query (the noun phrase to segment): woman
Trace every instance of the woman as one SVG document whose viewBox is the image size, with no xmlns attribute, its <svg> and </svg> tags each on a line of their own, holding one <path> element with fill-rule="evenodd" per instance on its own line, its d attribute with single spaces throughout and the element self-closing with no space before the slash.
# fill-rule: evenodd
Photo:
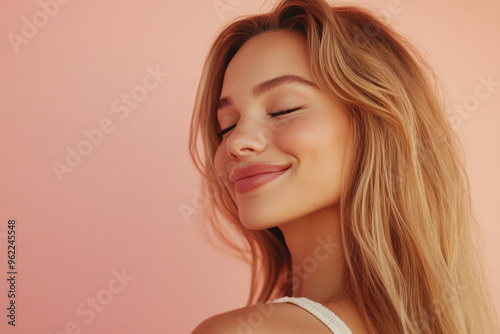
<svg viewBox="0 0 500 334">
<path fill-rule="evenodd" d="M 355 7 L 332 7 L 320 0 L 286 0 L 279 3 L 271 13 L 242 19 L 233 23 L 220 33 L 209 53 L 201 79 L 193 115 L 189 150 L 203 177 L 206 192 L 211 194 L 208 215 L 222 239 L 252 262 L 252 285 L 247 307 L 215 316 L 205 321 L 194 330 L 195 334 L 222 333 L 497 333 L 495 315 L 471 236 L 472 217 L 468 182 L 463 164 L 458 154 L 458 141 L 445 118 L 432 71 L 414 49 L 404 39 L 367 12 Z M 218 224 L 224 220 L 247 241 L 243 246 Z M 198 138 L 203 142 L 202 153 L 197 148 Z"/>
</svg>

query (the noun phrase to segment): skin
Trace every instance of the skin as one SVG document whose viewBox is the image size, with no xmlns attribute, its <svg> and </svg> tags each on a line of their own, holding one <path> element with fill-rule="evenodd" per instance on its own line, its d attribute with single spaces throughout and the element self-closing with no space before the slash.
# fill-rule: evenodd
<svg viewBox="0 0 500 334">
<path fill-rule="evenodd" d="M 218 119 L 221 130 L 236 125 L 223 136 L 214 159 L 217 171 L 238 207 L 241 223 L 247 228 L 256 230 L 279 227 L 283 233 L 292 257 L 294 287 L 293 296 L 305 297 L 323 304 L 335 312 L 354 332 L 365 333 L 360 315 L 346 293 L 342 276 L 345 264 L 340 229 L 339 200 L 349 155 L 351 120 L 350 113 L 344 104 L 332 94 L 308 85 L 289 83 L 274 88 L 258 96 L 251 95 L 253 87 L 264 81 L 284 75 L 296 75 L 316 84 L 311 72 L 305 37 L 295 32 L 273 31 L 253 37 L 243 45 L 230 62 L 225 73 L 221 96 L 230 98 L 231 104 L 218 110 Z M 255 333 L 275 333 L 278 329 L 293 333 L 304 330 L 327 334 L 330 330 L 306 311 L 292 304 L 273 304 L 273 310 L 262 326 L 253 329 Z M 237 193 L 229 176 L 233 169 L 256 163 L 282 164 L 291 166 L 286 172 L 277 178 L 249 192 Z M 235 320 L 259 311 L 256 306 L 237 310 L 213 317 L 204 322 L 192 333 L 210 333 L 228 329 L 236 330 L 239 323 Z M 275 112 L 297 107 L 301 109 L 279 116 L 270 116 Z"/>
</svg>

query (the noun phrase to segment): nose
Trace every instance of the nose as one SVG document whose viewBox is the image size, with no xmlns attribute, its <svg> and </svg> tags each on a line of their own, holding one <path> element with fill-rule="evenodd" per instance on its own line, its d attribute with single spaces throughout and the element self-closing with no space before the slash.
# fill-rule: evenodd
<svg viewBox="0 0 500 334">
<path fill-rule="evenodd" d="M 269 137 L 267 134 L 266 126 L 257 120 L 246 120 L 240 119 L 238 123 L 232 131 L 228 134 L 228 138 L 226 140 L 226 149 L 229 156 L 234 159 L 253 156 L 263 151 L 268 146 Z"/>
</svg>

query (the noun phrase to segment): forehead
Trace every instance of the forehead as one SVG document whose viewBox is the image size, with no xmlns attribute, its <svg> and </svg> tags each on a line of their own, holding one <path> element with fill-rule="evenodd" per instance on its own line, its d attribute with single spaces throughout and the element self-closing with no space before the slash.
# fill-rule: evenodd
<svg viewBox="0 0 500 334">
<path fill-rule="evenodd" d="M 249 92 L 255 84 L 285 74 L 295 74 L 311 80 L 309 56 L 307 52 L 307 45 L 305 37 L 296 32 L 280 31 L 271 31 L 256 36 L 247 41 L 238 51 L 230 62 L 225 72 L 221 96 L 232 95 L 237 91 L 244 91 Z"/>
</svg>

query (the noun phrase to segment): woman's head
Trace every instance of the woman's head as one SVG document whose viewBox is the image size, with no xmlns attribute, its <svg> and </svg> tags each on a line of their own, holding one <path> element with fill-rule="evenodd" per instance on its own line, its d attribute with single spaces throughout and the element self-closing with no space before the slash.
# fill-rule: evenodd
<svg viewBox="0 0 500 334">
<path fill-rule="evenodd" d="M 332 6 L 321 0 L 285 0 L 280 2 L 271 13 L 239 19 L 221 31 L 208 55 L 200 82 L 191 125 L 190 151 L 197 167 L 202 173 L 209 203 L 206 214 L 216 226 L 223 220 L 246 239 L 246 246 L 218 227 L 218 235 L 232 247 L 249 252 L 252 263 L 252 285 L 249 303 L 265 301 L 277 296 L 289 295 L 294 288 L 291 280 L 281 278 L 290 273 L 290 254 L 280 230 L 276 226 L 318 207 L 339 207 L 348 291 L 363 313 L 383 333 L 464 332 L 472 328 L 487 332 L 486 308 L 476 262 L 471 248 L 470 233 L 471 214 L 468 183 L 463 164 L 458 154 L 456 137 L 445 119 L 432 71 L 409 43 L 373 15 L 356 7 Z M 248 192 L 252 185 L 234 186 L 229 178 L 234 169 L 254 163 L 278 164 L 290 169 L 271 182 Z M 259 97 L 251 95 L 254 86 L 282 75 L 294 75 L 314 84 L 289 84 Z M 290 112 L 277 118 L 268 115 L 283 109 Z M 306 191 L 304 202 L 297 201 L 300 191 Z M 442 298 L 443 292 L 453 296 L 452 300 Z M 276 193 L 284 198 L 269 201 Z M 458 293 L 458 286 L 468 286 Z M 199 139 L 204 149 L 198 150 Z"/>
<path fill-rule="evenodd" d="M 262 227 L 272 225 L 273 218 L 253 193 L 237 193 L 229 180 L 229 173 L 235 168 L 258 162 L 293 165 L 291 157 L 271 156 L 269 149 L 257 156 L 256 152 L 237 157 L 230 151 L 247 135 L 241 131 L 247 129 L 247 134 L 253 134 L 254 145 L 268 141 L 275 144 L 282 138 L 290 145 L 292 141 L 300 141 L 300 132 L 288 130 L 288 119 L 305 113 L 305 110 L 274 119 L 265 125 L 247 117 L 249 108 L 270 114 L 276 111 L 298 107 L 303 104 L 296 93 L 295 102 L 287 101 L 291 97 L 268 97 L 266 102 L 261 96 L 227 105 L 227 91 L 245 90 L 249 97 L 251 86 L 282 75 L 300 72 L 316 85 L 320 94 L 330 99 L 332 113 L 348 117 L 349 127 L 338 127 L 349 132 L 349 143 L 355 145 L 346 149 L 347 139 L 337 154 L 347 151 L 352 154 L 347 161 L 338 157 L 328 166 L 333 174 L 340 174 L 340 169 L 347 170 L 348 174 L 337 177 L 337 189 L 340 181 L 346 193 L 361 175 L 361 158 L 371 162 L 371 173 L 380 173 L 391 182 L 398 182 L 406 176 L 418 150 L 436 140 L 443 141 L 446 132 L 440 129 L 444 124 L 440 106 L 430 93 L 430 88 L 421 69 L 408 51 L 404 40 L 369 14 L 354 7 L 331 7 L 324 1 L 283 1 L 270 13 L 236 21 L 219 34 L 207 59 L 200 85 L 192 124 L 191 151 L 197 166 L 212 183 L 224 187 L 217 205 L 240 219 L 245 225 L 245 218 L 257 222 L 242 211 L 237 212 L 238 198 L 241 209 L 247 204 L 250 213 L 252 206 L 259 205 L 268 222 L 262 222 Z M 204 147 L 204 162 L 197 150 L 197 139 L 202 139 Z M 217 136 L 223 128 L 234 125 L 238 120 L 240 125 L 222 136 Z M 326 138 L 316 144 L 335 145 Z M 322 194 L 307 196 L 314 203 Z M 418 108 L 425 122 L 419 122 L 416 112 Z M 312 193 L 303 185 L 299 188 L 306 194 Z M 310 189 L 317 187 L 311 175 Z M 249 222 L 247 227 L 254 229 L 259 227 Z M 299 91 L 298 85 L 286 85 L 291 91 L 293 86 Z M 386 149 L 386 157 L 380 154 L 380 149 Z M 290 206 L 291 202 L 283 201 L 283 205 Z M 259 132 L 252 131 L 252 127 L 259 128 Z M 221 98 L 225 105 L 220 108 Z M 278 204 L 267 201 L 268 205 Z"/>
</svg>

